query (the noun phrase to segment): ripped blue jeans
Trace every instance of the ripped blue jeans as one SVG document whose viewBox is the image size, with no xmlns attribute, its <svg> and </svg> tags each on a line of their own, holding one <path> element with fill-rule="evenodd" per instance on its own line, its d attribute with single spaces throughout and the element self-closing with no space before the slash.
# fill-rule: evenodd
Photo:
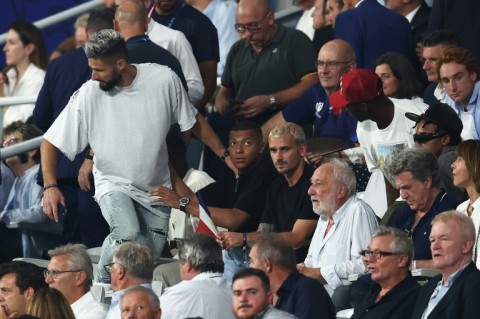
<svg viewBox="0 0 480 319">
<path fill-rule="evenodd" d="M 121 192 L 111 192 L 102 196 L 99 202 L 103 217 L 105 218 L 110 228 L 110 233 L 103 242 L 101 254 L 97 269 L 96 280 L 99 282 L 110 283 L 110 275 L 103 267 L 111 263 L 116 247 L 124 242 L 133 241 L 146 245 L 150 248 L 155 265 L 161 256 L 164 246 L 167 240 L 168 225 L 170 214 L 170 207 L 156 206 L 157 214 L 153 213 L 138 203 L 133 200 L 127 195 Z"/>
</svg>

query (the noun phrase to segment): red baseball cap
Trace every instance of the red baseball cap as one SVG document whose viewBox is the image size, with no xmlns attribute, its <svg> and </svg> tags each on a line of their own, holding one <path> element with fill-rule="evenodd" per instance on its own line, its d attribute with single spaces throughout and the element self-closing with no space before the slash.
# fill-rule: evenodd
<svg viewBox="0 0 480 319">
<path fill-rule="evenodd" d="M 355 69 L 341 76 L 340 86 L 341 88 L 330 96 L 330 104 L 332 108 L 332 112 L 337 115 L 341 113 L 341 109 L 348 104 L 367 102 L 373 100 L 378 96 L 383 95 L 383 91 L 381 81 L 377 74 L 371 70 L 367 69 Z"/>
</svg>

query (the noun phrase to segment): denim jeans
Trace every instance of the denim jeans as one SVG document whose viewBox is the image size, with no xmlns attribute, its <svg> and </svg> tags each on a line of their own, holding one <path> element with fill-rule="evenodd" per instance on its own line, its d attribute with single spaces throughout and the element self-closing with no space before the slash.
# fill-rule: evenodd
<svg viewBox="0 0 480 319">
<path fill-rule="evenodd" d="M 110 274 L 104 270 L 104 266 L 110 264 L 117 246 L 124 242 L 133 241 L 143 244 L 149 247 L 155 264 L 159 262 L 167 238 L 170 207 L 156 206 L 158 214 L 153 213 L 138 203 L 133 200 L 127 195 L 121 192 L 111 192 L 104 195 L 99 202 L 103 216 L 108 223 L 110 228 L 110 233 L 105 239 L 103 243 L 100 259 L 98 264 L 96 280 L 99 282 L 110 283 Z"/>
<path fill-rule="evenodd" d="M 250 249 L 247 249 L 244 254 L 242 247 L 234 247 L 228 251 L 226 250 L 222 250 L 222 255 L 224 263 L 224 273 L 223 275 L 229 284 L 231 284 L 234 274 L 240 270 L 249 267 L 249 253 Z"/>
</svg>

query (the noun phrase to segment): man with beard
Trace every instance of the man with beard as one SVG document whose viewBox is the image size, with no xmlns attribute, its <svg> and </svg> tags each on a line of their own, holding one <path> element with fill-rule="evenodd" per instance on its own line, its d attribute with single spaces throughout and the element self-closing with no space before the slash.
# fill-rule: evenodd
<svg viewBox="0 0 480 319">
<path fill-rule="evenodd" d="M 350 307 L 348 300 L 348 275 L 363 273 L 365 268 L 359 251 L 368 245 L 374 231 L 378 226 L 376 215 L 370 207 L 356 196 L 356 181 L 354 173 L 347 164 L 333 157 L 329 162 L 325 163 L 315 170 L 311 180 L 312 184 L 308 191 L 311 198 L 314 212 L 320 215 L 318 223 L 310 245 L 308 253 L 304 263 L 298 264 L 297 269 L 305 275 L 321 281 L 331 296 L 337 312 Z"/>
<path fill-rule="evenodd" d="M 97 281 L 108 284 L 110 278 L 103 266 L 110 264 L 115 248 L 125 241 L 137 241 L 148 245 L 157 262 L 163 249 L 168 231 L 169 208 L 152 202 L 148 192 L 157 185 L 171 186 L 168 168 L 168 157 L 165 139 L 171 125 L 178 122 L 181 132 L 192 131 L 218 152 L 223 152 L 224 148 L 209 126 L 205 126 L 196 120 L 196 110 L 191 104 L 178 76 L 167 67 L 153 64 L 129 65 L 126 43 L 120 34 L 112 30 L 102 30 L 84 44 L 84 48 L 92 74 L 92 79 L 84 84 L 71 98 L 68 104 L 47 132 L 41 147 L 44 182 L 44 194 L 43 209 L 49 218 L 58 221 L 58 205 L 64 205 L 64 197 L 58 188 L 55 173 L 55 165 L 58 148 L 71 159 L 89 144 L 95 153 L 93 170 L 96 189 L 95 197 L 111 230 L 103 245 L 97 273 Z"/>
</svg>

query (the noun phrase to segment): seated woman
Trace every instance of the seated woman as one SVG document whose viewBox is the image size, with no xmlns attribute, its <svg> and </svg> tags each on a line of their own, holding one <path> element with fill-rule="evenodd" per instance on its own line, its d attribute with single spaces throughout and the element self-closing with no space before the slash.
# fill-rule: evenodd
<svg viewBox="0 0 480 319">
<path fill-rule="evenodd" d="M 423 88 L 421 83 L 417 78 L 414 67 L 408 58 L 401 54 L 393 52 L 388 52 L 379 58 L 376 63 L 375 73 L 379 76 L 382 81 L 384 94 L 388 97 L 400 99 L 410 99 L 417 103 L 423 103 L 423 99 L 419 97 L 423 95 Z"/>
<path fill-rule="evenodd" d="M 476 234 L 476 239 L 474 247 L 474 252 L 473 259 L 479 269 L 480 265 L 480 258 L 478 258 L 479 226 L 480 227 L 480 140 L 467 140 L 459 144 L 456 149 L 457 159 L 452 165 L 453 175 L 453 182 L 455 186 L 464 188 L 468 194 L 469 199 L 462 203 L 457 207 L 457 211 L 464 213 L 471 217 L 475 226 Z"/>
<path fill-rule="evenodd" d="M 413 255 L 413 244 L 404 231 L 395 228 L 381 226 L 375 232 L 367 249 L 363 250 L 362 254 L 368 262 L 367 266 L 370 271 L 371 282 L 363 298 L 355 307 L 352 319 L 383 318 L 410 318 L 420 286 L 412 276 L 409 270 Z"/>
<path fill-rule="evenodd" d="M 47 52 L 43 37 L 39 29 L 31 23 L 23 22 L 13 22 L 7 34 L 7 39 L 4 48 L 6 59 L 6 67 L 0 75 L 0 97 L 17 96 L 28 96 L 37 95 L 42 87 L 48 62 Z M 18 120 L 26 122 L 33 112 L 34 104 L 24 104 L 22 105 L 14 105 L 4 108 L 4 113 L 3 128 L 11 123 Z"/>
</svg>

